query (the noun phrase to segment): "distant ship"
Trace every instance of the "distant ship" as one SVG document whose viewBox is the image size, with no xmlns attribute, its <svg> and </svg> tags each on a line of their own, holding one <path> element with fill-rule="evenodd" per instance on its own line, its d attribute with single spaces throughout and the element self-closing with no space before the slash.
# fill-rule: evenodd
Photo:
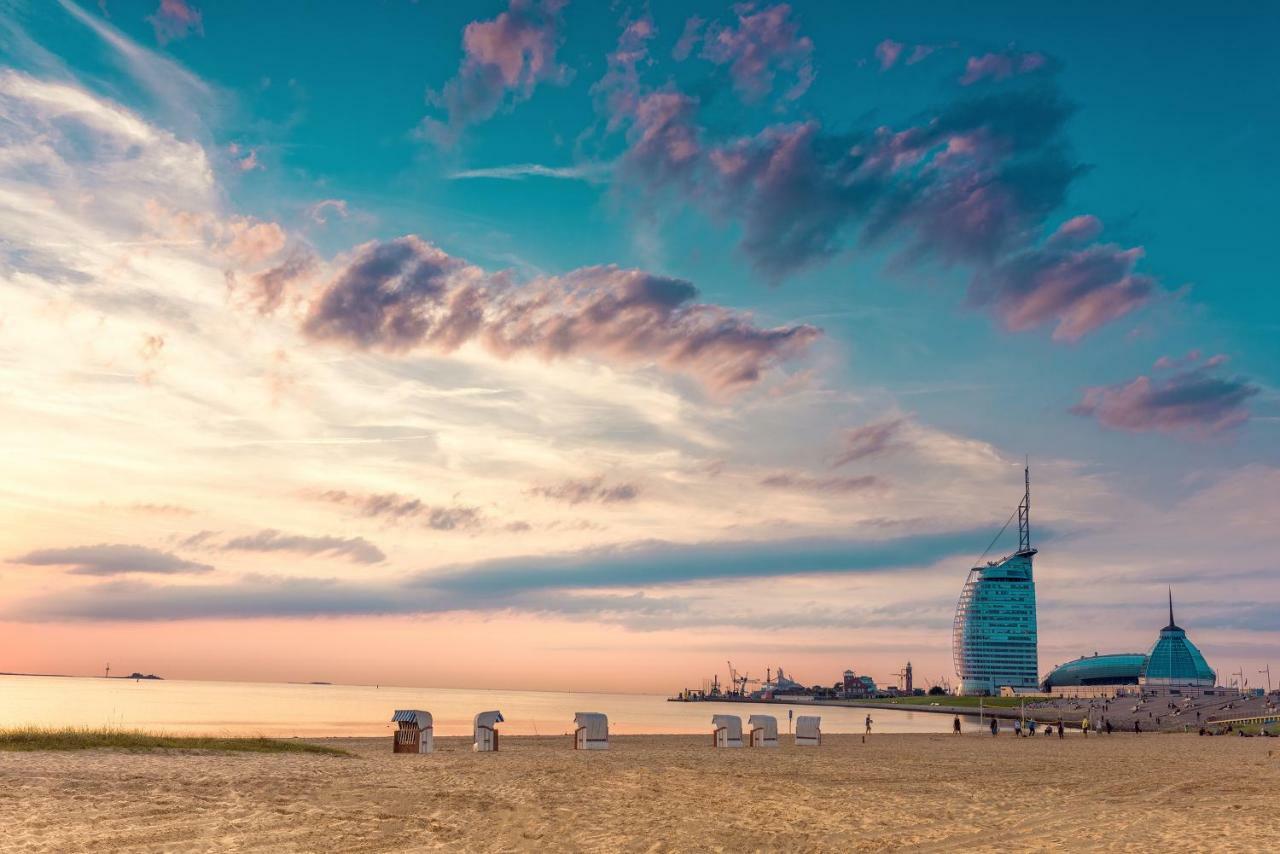
<svg viewBox="0 0 1280 854">
<path fill-rule="evenodd" d="M 1017 512 L 1019 527 L 1019 546 L 1016 552 L 999 560 L 971 568 L 958 603 L 953 625 L 953 655 L 961 693 L 966 695 L 997 694 L 1002 687 L 1035 689 L 1038 684 L 1037 619 L 1032 560 L 1037 551 L 1030 543 L 1030 487 L 1028 466 L 1024 471 L 1025 493 Z"/>
<path fill-rule="evenodd" d="M 783 693 L 801 691 L 805 690 L 805 686 L 788 677 L 784 673 L 783 669 L 780 665 L 777 669 L 776 677 L 768 681 L 761 686 L 761 691 L 771 693 Z"/>
</svg>

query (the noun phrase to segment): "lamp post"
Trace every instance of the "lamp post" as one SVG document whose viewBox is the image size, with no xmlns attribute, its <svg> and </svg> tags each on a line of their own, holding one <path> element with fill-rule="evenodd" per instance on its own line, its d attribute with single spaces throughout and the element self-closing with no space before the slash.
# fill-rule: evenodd
<svg viewBox="0 0 1280 854">
<path fill-rule="evenodd" d="M 1270 694 L 1271 692 L 1271 681 L 1270 668 L 1269 664 L 1263 669 L 1258 671 L 1259 674 L 1265 674 L 1267 678 L 1267 693 Z"/>
</svg>

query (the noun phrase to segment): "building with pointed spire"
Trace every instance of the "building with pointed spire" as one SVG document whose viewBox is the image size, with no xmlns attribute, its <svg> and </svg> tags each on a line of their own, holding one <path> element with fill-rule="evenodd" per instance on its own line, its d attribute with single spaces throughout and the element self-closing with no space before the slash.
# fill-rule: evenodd
<svg viewBox="0 0 1280 854">
<path fill-rule="evenodd" d="M 1039 682 L 1036 602 L 1032 560 L 1037 553 L 1030 540 L 1030 493 L 1029 468 L 1024 469 L 1025 493 L 1017 511 L 1019 526 L 1019 546 L 1017 551 L 1001 559 L 971 568 L 959 600 L 953 624 L 953 656 L 961 693 L 967 695 L 998 694 L 1002 688 L 1035 689 Z"/>
<path fill-rule="evenodd" d="M 1172 594 L 1169 590 L 1169 623 L 1162 630 L 1148 653 L 1121 653 L 1083 657 L 1054 668 L 1044 679 L 1042 689 L 1050 692 L 1085 686 L 1142 686 L 1143 690 L 1174 693 L 1196 693 L 1215 689 L 1216 676 L 1200 651 L 1174 619 Z"/>
<path fill-rule="evenodd" d="M 1169 594 L 1169 624 L 1162 629 L 1157 640 L 1147 655 L 1142 677 L 1141 684 L 1156 687 L 1212 687 L 1216 681 L 1216 676 L 1197 647 L 1192 643 L 1183 629 L 1175 624 L 1171 588 Z"/>
</svg>

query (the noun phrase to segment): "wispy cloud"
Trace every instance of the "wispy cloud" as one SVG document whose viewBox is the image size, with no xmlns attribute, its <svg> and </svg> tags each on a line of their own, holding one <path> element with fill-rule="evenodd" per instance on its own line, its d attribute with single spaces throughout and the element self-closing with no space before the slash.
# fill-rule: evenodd
<svg viewBox="0 0 1280 854">
<path fill-rule="evenodd" d="M 783 3 L 757 9 L 750 4 L 735 6 L 736 20 L 728 24 L 714 22 L 708 25 L 703 40 L 702 57 L 718 65 L 727 65 L 737 94 L 749 103 L 758 101 L 772 92 L 778 71 L 786 71 L 793 79 L 782 95 L 786 101 L 801 97 L 816 77 L 812 61 L 813 44 L 810 38 L 801 34 L 788 4 Z M 688 26 L 681 40 L 691 35 Z"/>
<path fill-rule="evenodd" d="M 307 207 L 307 215 L 317 223 L 323 225 L 329 223 L 331 214 L 345 220 L 349 214 L 347 200 L 330 198 L 321 200 Z"/>
<path fill-rule="evenodd" d="M 1115 244 L 1093 242 L 1103 229 L 1098 218 L 1087 215 L 1070 218 L 1040 245 L 1024 250 L 977 274 L 969 296 L 975 304 L 991 306 L 1010 330 L 1021 331 L 1053 322 L 1053 339 L 1075 342 L 1086 334 L 1133 311 L 1150 301 L 1159 290 L 1155 278 L 1134 271 L 1144 254 L 1142 247 L 1125 248 Z"/>
<path fill-rule="evenodd" d="M 102 543 L 95 545 L 42 549 L 8 559 L 11 563 L 35 566 L 57 566 L 67 568 L 72 575 L 109 576 L 129 574 L 179 574 L 204 573 L 214 570 L 210 565 L 184 559 L 172 553 L 139 545 L 113 544 Z"/>
<path fill-rule="evenodd" d="M 984 80 L 1000 81 L 1019 74 L 1026 74 L 1044 69 L 1049 65 L 1048 58 L 1037 52 L 1025 52 L 1007 51 L 999 53 L 987 53 L 983 55 L 968 58 L 965 70 L 959 81 L 962 86 L 969 86 Z"/>
<path fill-rule="evenodd" d="M 584 479 L 568 479 L 555 484 L 536 486 L 529 490 L 530 494 L 563 502 L 573 505 L 588 503 L 608 504 L 634 501 L 638 496 L 641 489 L 634 483 L 622 483 L 606 485 L 603 475 L 592 478 Z"/>
<path fill-rule="evenodd" d="M 1261 390 L 1245 378 L 1219 376 L 1217 370 L 1226 360 L 1222 357 L 1214 357 L 1202 364 L 1164 376 L 1140 376 L 1127 383 L 1086 389 L 1082 400 L 1070 410 L 1075 414 L 1096 418 L 1103 425 L 1114 429 L 1136 432 L 1186 433 L 1203 437 L 1221 433 L 1244 423 L 1251 415 L 1246 403 Z M 1173 365 L 1173 360 L 1161 359 L 1156 368 Z"/>
<path fill-rule="evenodd" d="M 554 167 L 531 163 L 525 163 L 491 167 L 461 170 L 450 173 L 447 177 L 452 180 L 486 179 L 520 181 L 533 177 L 582 181 L 589 183 L 607 183 L 613 168 L 612 163 L 592 163 L 560 167 Z"/>
<path fill-rule="evenodd" d="M 831 260 L 845 247 L 893 250 L 893 269 L 924 265 L 966 265 L 972 272 L 971 303 L 991 308 L 1011 330 L 1030 329 L 1052 321 L 1056 340 L 1073 341 L 1145 304 L 1158 288 L 1153 278 L 1134 271 L 1143 250 L 1083 240 L 1081 231 L 1044 235 L 1050 214 L 1065 202 L 1070 185 L 1086 168 L 1072 157 L 1064 131 L 1075 108 L 1061 93 L 1050 75 L 945 104 L 902 129 L 883 126 L 834 135 L 818 119 L 769 125 L 753 134 L 728 137 L 703 123 L 703 100 L 669 84 L 649 89 L 640 81 L 651 27 L 637 34 L 632 23 L 623 33 L 596 88 L 610 129 L 625 132 L 627 147 L 614 174 L 616 181 L 633 189 L 640 205 L 659 206 L 674 194 L 716 216 L 742 221 L 741 249 L 754 268 L 774 283 Z M 982 58 L 968 79 L 1003 76 L 1006 58 L 1015 74 L 1051 67 L 1039 54 Z M 881 64 L 896 64 L 905 46 L 891 40 L 881 43 Z"/>
<path fill-rule="evenodd" d="M 203 35 L 203 17 L 201 11 L 188 0 L 160 0 L 160 4 L 152 15 L 147 18 L 154 28 L 157 40 L 162 44 L 183 38 L 194 33 Z"/>
<path fill-rule="evenodd" d="M 481 524 L 482 518 L 481 509 L 476 506 L 431 506 L 418 499 L 392 493 L 370 494 L 354 494 L 341 490 L 329 490 L 318 494 L 318 499 L 353 508 L 362 516 L 393 521 L 404 521 L 417 523 L 433 530 L 444 531 L 475 528 Z"/>
<path fill-rule="evenodd" d="M 905 418 L 897 417 L 845 430 L 842 435 L 842 449 L 831 463 L 834 468 L 862 459 L 881 455 L 899 446 L 902 440 L 901 436 L 907 423 Z"/>
<path fill-rule="evenodd" d="M 223 544 L 220 549 L 234 551 L 267 552 L 285 551 L 313 555 L 324 555 L 344 557 L 359 563 L 380 563 L 387 557 L 380 549 L 362 537 L 309 536 L 283 533 L 277 530 L 267 529 L 254 534 L 232 538 Z"/>
<path fill-rule="evenodd" d="M 766 487 L 791 490 L 799 492 L 844 494 L 864 492 L 869 490 L 885 488 L 886 484 L 881 478 L 872 475 L 854 476 L 815 476 L 794 472 L 780 472 L 762 478 L 760 484 Z"/>
<path fill-rule="evenodd" d="M 206 136 L 210 117 L 216 114 L 217 97 L 214 88 L 174 60 L 141 45 L 104 20 L 86 11 L 71 0 L 58 0 L 61 6 L 78 21 L 89 28 L 114 51 L 116 56 L 136 81 L 154 97 L 171 120 L 179 123 L 188 131 L 198 130 Z"/>
<path fill-rule="evenodd" d="M 493 560 L 421 574 L 396 582 L 357 582 L 315 578 L 271 578 L 251 575 L 229 584 L 168 586 L 118 583 L 18 603 L 7 613 L 19 619 L 123 620 L 284 617 L 390 614 L 435 614 L 461 611 L 542 613 L 640 625 L 637 618 L 661 616 L 680 621 L 695 599 L 643 592 L 601 593 L 604 589 L 685 585 L 700 581 L 850 573 L 874 573 L 930 564 L 942 558 L 969 552 L 985 532 L 969 531 L 887 540 L 804 540 L 695 544 L 647 542 L 569 553 Z M 721 624 L 728 619 L 713 608 L 699 612 L 701 624 Z M 776 624 L 789 618 L 776 615 L 767 621 Z"/>
<path fill-rule="evenodd" d="M 432 118 L 424 119 L 419 128 L 423 134 L 441 145 L 453 145 L 464 128 L 492 117 L 509 97 L 516 101 L 527 100 L 541 82 L 564 82 L 569 71 L 557 62 L 556 53 L 561 41 L 561 11 L 567 0 L 511 0 L 509 7 L 494 18 L 469 22 L 463 33 L 464 57 L 456 75 L 438 92 L 430 92 L 429 99 L 447 115 L 443 121 Z"/>
<path fill-rule="evenodd" d="M 809 539 L 693 544 L 647 541 L 560 554 L 500 559 L 422 574 L 410 584 L 442 590 L 477 592 L 503 590 L 579 589 L 626 587 L 647 587 L 718 579 L 779 577 L 797 575 L 874 572 L 927 565 L 950 555 L 970 555 L 976 542 L 984 541 L 983 531 L 961 531 L 888 539 Z"/>
<path fill-rule="evenodd" d="M 473 341 L 503 359 L 527 353 L 549 360 L 583 355 L 623 364 L 653 364 L 698 378 L 712 392 L 732 393 L 757 383 L 766 371 L 803 354 L 821 333 L 809 324 L 767 328 L 756 325 L 750 316 L 720 306 L 696 302 L 697 290 L 690 282 L 611 266 L 578 269 L 560 277 L 544 277 L 515 288 L 505 278 L 493 277 L 413 235 L 382 243 L 372 242 L 361 246 L 314 301 L 302 329 L 309 337 L 392 353 L 421 348 L 447 353 Z"/>
<path fill-rule="evenodd" d="M 886 71 L 892 68 L 897 62 L 905 46 L 904 44 L 889 38 L 886 38 L 876 45 L 875 54 L 882 71 Z"/>
</svg>

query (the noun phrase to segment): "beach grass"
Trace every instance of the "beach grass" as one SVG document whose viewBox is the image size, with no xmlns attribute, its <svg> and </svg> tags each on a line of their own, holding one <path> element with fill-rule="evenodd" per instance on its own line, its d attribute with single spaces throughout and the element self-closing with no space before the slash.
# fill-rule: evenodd
<svg viewBox="0 0 1280 854">
<path fill-rule="evenodd" d="M 348 751 L 298 740 L 287 740 L 256 737 L 239 738 L 204 736 L 179 736 L 116 728 L 74 728 L 21 727 L 0 729 L 0 751 L 59 751 L 92 749 L 216 751 L 266 753 L 305 753 L 335 756 L 351 756 Z"/>
</svg>

